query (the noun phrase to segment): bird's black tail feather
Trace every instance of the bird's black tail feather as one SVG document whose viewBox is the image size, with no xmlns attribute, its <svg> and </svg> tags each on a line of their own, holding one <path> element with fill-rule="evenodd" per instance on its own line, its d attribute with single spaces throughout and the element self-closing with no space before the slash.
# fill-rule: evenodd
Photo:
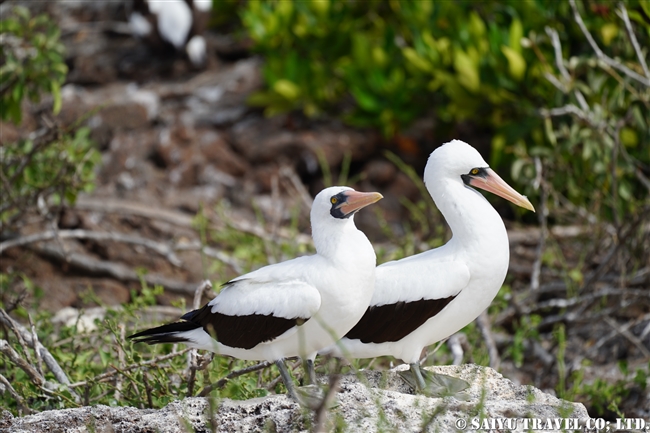
<svg viewBox="0 0 650 433">
<path fill-rule="evenodd" d="M 178 334 L 180 333 L 193 330 L 201 327 L 200 324 L 189 322 L 176 322 L 145 330 L 129 336 L 126 338 L 133 339 L 137 343 L 143 342 L 148 344 L 167 343 L 185 343 L 190 340 Z"/>
</svg>

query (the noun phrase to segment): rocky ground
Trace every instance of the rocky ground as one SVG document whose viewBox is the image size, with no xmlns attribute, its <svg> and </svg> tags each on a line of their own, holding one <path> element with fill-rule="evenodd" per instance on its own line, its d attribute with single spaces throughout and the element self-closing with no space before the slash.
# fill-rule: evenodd
<svg viewBox="0 0 650 433">
<path fill-rule="evenodd" d="M 362 372 L 359 376 L 345 375 L 337 386 L 338 392 L 330 410 L 320 424 L 318 412 L 315 416 L 284 395 L 276 395 L 244 401 L 222 400 L 217 407 L 211 407 L 208 400 L 203 398 L 190 398 L 175 402 L 158 411 L 101 406 L 57 411 L 48 411 L 22 418 L 0 417 L 0 427 L 17 433 L 56 431 L 64 427 L 78 431 L 104 431 L 127 432 L 153 431 L 169 433 L 190 428 L 195 431 L 236 432 L 269 431 L 282 432 L 333 431 L 345 427 L 345 432 L 487 431 L 501 431 L 505 426 L 494 427 L 484 422 L 508 422 L 507 431 L 518 432 L 537 430 L 557 432 L 576 429 L 580 426 L 587 426 L 589 415 L 582 404 L 563 401 L 533 388 L 517 385 L 489 368 L 471 365 L 432 368 L 437 373 L 466 379 L 474 384 L 460 396 L 440 398 L 415 395 L 395 371 L 386 372 L 370 371 Z M 558 426 L 547 424 L 549 419 L 571 424 Z"/>
<path fill-rule="evenodd" d="M 348 157 L 350 161 L 349 177 L 356 189 L 380 191 L 385 197 L 378 205 L 387 225 L 382 225 L 374 212 L 359 213 L 359 226 L 381 247 L 390 248 L 384 228 L 389 227 L 396 237 L 404 234 L 411 213 L 402 203 L 404 198 L 417 202 L 421 193 L 409 177 L 385 157 L 384 150 L 392 151 L 421 174 L 427 155 L 440 141 L 434 134 L 435 121 L 423 120 L 404 133 L 400 140 L 388 143 L 376 132 L 350 128 L 333 119 L 310 120 L 296 114 L 266 118 L 261 111 L 247 106 L 246 97 L 261 86 L 260 59 L 250 53 L 245 43 L 225 34 L 209 33 L 210 56 L 206 70 L 194 70 L 181 58 L 160 57 L 129 35 L 124 22 L 125 8 L 122 2 L 41 3 L 60 23 L 71 73 L 63 90 L 63 109 L 55 120 L 64 127 L 83 117 L 102 153 L 95 192 L 80 197 L 76 205 L 56 217 L 58 230 L 76 231 L 78 239 L 49 241 L 3 250 L 0 271 L 21 271 L 47 294 L 38 301 L 38 308 L 57 311 L 65 307 L 86 307 L 95 305 L 82 295 L 91 285 L 102 304 L 116 305 L 129 301 L 131 290 L 140 288 L 139 268 L 148 270 L 144 280 L 163 285 L 167 291 L 158 300 L 165 305 L 184 295 L 190 303 L 196 284 L 206 277 L 222 282 L 242 271 L 243 264 L 215 246 L 208 254 L 225 265 L 218 272 L 208 273 L 202 261 L 200 234 L 192 220 L 201 211 L 212 229 L 231 227 L 273 241 L 279 237 L 293 237 L 297 243 L 309 243 L 308 210 L 310 198 L 324 186 L 326 177 L 337 180 Z M 509 307 L 493 321 L 503 331 L 494 334 L 495 347 L 504 352 L 514 341 L 517 323 L 514 319 L 530 312 L 539 312 L 538 303 L 549 302 L 540 343 L 527 343 L 523 367 L 508 361 L 501 362 L 501 371 L 515 382 L 552 390 L 557 382 L 557 345 L 551 337 L 554 323 L 565 322 L 569 328 L 568 371 L 584 366 L 586 382 L 601 377 L 613 381 L 626 379 L 616 362 L 628 359 L 630 371 L 646 366 L 650 357 L 649 305 L 646 294 L 610 298 L 599 308 L 611 315 L 591 315 L 591 308 L 566 312 L 557 299 L 566 302 L 566 287 L 554 269 L 542 269 L 540 289 L 519 305 L 512 295 Z M 499 203 L 510 231 L 512 259 L 509 281 L 513 294 L 528 292 L 541 231 L 534 225 L 515 225 L 508 207 Z M 580 249 L 591 233 L 589 227 L 552 227 L 551 235 L 570 265 L 584 259 Z M 10 143 L 43 124 L 42 105 L 30 108 L 21 127 L 2 123 L 1 144 Z M 627 416 L 648 416 L 649 386 L 625 396 Z M 650 287 L 648 267 L 633 273 L 629 289 L 640 293 Z M 616 276 L 603 271 L 592 289 L 595 296 L 616 286 Z M 483 150 L 490 140 L 466 127 L 457 135 Z M 41 233 L 47 226 L 26 221 L 21 234 Z M 129 241 L 81 236 L 86 232 L 119 234 Z M 596 270 L 607 260 L 604 252 L 589 255 Z M 296 215 L 300 236 L 284 231 Z M 2 296 L 10 297 L 23 290 L 19 283 Z M 577 306 L 592 305 L 593 300 L 580 299 Z"/>
</svg>

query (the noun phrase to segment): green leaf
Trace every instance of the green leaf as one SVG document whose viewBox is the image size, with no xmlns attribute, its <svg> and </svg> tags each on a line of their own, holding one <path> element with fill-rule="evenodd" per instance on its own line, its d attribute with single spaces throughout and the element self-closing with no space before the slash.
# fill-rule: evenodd
<svg viewBox="0 0 650 433">
<path fill-rule="evenodd" d="M 418 54 L 416 50 L 410 47 L 404 47 L 402 50 L 403 55 L 408 61 L 411 64 L 422 71 L 426 72 L 430 72 L 432 69 L 432 65 L 428 61 L 428 60 L 422 57 Z"/>
<path fill-rule="evenodd" d="M 633 128 L 623 127 L 620 132 L 620 139 L 622 144 L 626 147 L 636 147 L 639 141 L 637 133 Z"/>
<path fill-rule="evenodd" d="M 526 69 L 526 64 L 525 60 L 521 54 L 515 50 L 504 45 L 500 49 L 508 61 L 508 69 L 511 76 L 515 79 L 519 81 L 524 77 Z"/>
<path fill-rule="evenodd" d="M 477 92 L 480 87 L 480 78 L 478 69 L 478 65 L 474 63 L 469 55 L 465 53 L 462 49 L 456 48 L 454 51 L 454 67 L 458 74 L 458 80 L 461 85 L 470 91 Z"/>
<path fill-rule="evenodd" d="M 280 79 L 273 84 L 273 90 L 284 97 L 289 100 L 296 100 L 300 95 L 301 91 L 299 87 L 294 83 L 288 80 L 284 79 Z"/>
<path fill-rule="evenodd" d="M 519 54 L 521 54 L 521 40 L 523 37 L 523 26 L 520 20 L 515 18 L 512 22 L 509 31 L 509 44 L 510 48 Z"/>
<path fill-rule="evenodd" d="M 350 89 L 352 94 L 355 98 L 357 102 L 364 110 L 372 112 L 378 112 L 381 108 L 380 102 L 370 94 L 366 92 L 359 87 L 353 87 Z"/>
<path fill-rule="evenodd" d="M 602 39 L 605 46 L 609 46 L 614 38 L 618 35 L 619 28 L 616 24 L 612 23 L 606 23 L 601 26 L 600 30 Z"/>
<path fill-rule="evenodd" d="M 59 113 L 62 103 L 62 98 L 60 85 L 58 81 L 54 80 L 51 83 L 51 90 L 53 98 L 53 112 L 55 115 Z"/>
<path fill-rule="evenodd" d="M 481 38 L 485 35 L 486 27 L 483 21 L 479 15 L 475 11 L 471 11 L 469 15 L 469 29 L 471 34 L 477 39 Z"/>
</svg>

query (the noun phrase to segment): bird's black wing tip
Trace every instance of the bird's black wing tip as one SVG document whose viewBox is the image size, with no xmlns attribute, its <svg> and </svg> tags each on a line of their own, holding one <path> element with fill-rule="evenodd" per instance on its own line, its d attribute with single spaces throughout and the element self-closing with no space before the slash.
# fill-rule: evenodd
<svg viewBox="0 0 650 433">
<path fill-rule="evenodd" d="M 193 330 L 201 327 L 201 325 L 196 323 L 183 321 L 184 322 L 176 322 L 153 328 L 147 329 L 131 335 L 126 338 L 132 340 L 136 343 L 141 343 L 141 342 L 149 344 L 164 343 L 168 342 L 173 343 L 190 341 L 186 338 L 178 335 L 180 333 Z"/>
</svg>

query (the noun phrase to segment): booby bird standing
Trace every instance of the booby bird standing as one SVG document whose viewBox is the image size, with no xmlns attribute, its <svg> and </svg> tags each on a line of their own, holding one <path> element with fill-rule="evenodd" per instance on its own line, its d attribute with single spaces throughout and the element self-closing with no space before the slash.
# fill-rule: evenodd
<svg viewBox="0 0 650 433">
<path fill-rule="evenodd" d="M 128 18 L 130 27 L 133 34 L 142 38 L 147 39 L 155 45 L 166 44 L 170 45 L 179 52 L 185 52 L 193 65 L 197 67 L 204 67 L 207 57 L 207 44 L 202 34 L 207 24 L 212 6 L 212 0 L 133 0 L 132 9 Z"/>
<path fill-rule="evenodd" d="M 218 295 L 201 309 L 189 312 L 181 317 L 182 321 L 143 331 L 129 337 L 136 341 L 150 343 L 181 342 L 191 347 L 247 360 L 265 360 L 276 363 L 290 395 L 298 400 L 289 374 L 282 359 L 295 356 L 313 359 L 317 351 L 336 342 L 357 323 L 366 310 L 374 290 L 376 258 L 372 245 L 364 234 L 355 227 L 353 216 L 358 210 L 383 198 L 379 193 L 362 193 L 346 187 L 331 187 L 323 190 L 315 197 L 310 214 L 313 238 L 317 254 L 298 258 L 265 267 L 229 281 Z"/>
<path fill-rule="evenodd" d="M 532 204 L 512 188 L 495 173 L 473 147 L 459 140 L 454 140 L 433 151 L 427 163 L 424 174 L 424 182 L 435 203 L 451 228 L 452 237 L 444 246 L 399 260 L 377 266 L 375 291 L 368 308 L 361 320 L 351 329 L 337 346 L 323 351 L 356 358 L 367 358 L 390 355 L 409 363 L 418 387 L 425 388 L 425 382 L 419 367 L 419 360 L 424 347 L 447 338 L 471 322 L 488 307 L 498 292 L 505 278 L 509 262 L 509 245 L 507 233 L 501 217 L 483 196 L 471 187 L 480 188 L 498 195 L 524 208 L 534 211 Z"/>
</svg>

